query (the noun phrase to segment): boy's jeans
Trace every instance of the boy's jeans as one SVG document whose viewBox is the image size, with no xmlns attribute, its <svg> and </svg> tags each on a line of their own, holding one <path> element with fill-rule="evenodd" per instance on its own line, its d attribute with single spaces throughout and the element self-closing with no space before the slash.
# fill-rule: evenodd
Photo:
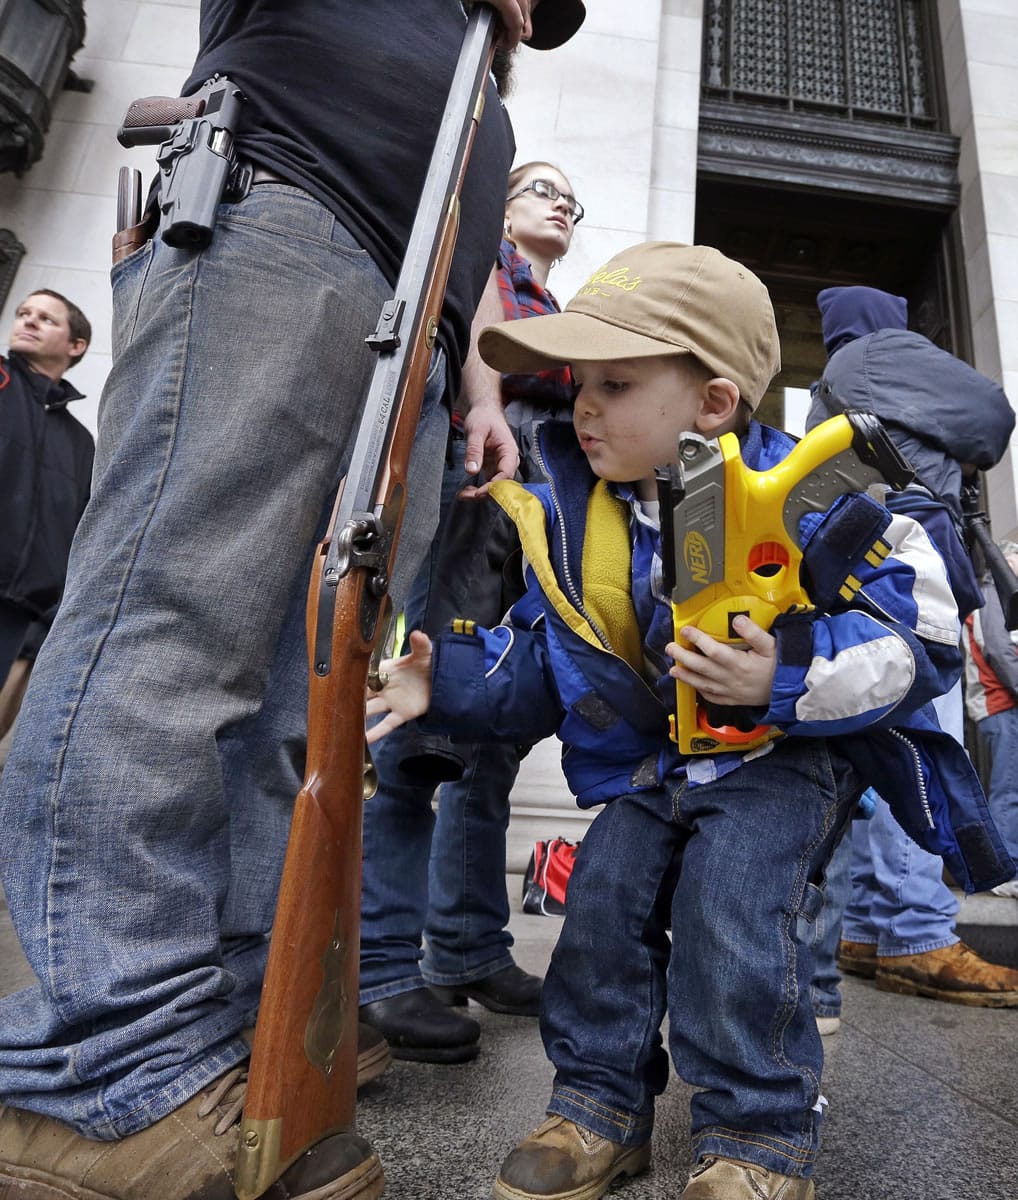
<svg viewBox="0 0 1018 1200">
<path fill-rule="evenodd" d="M 363 343 L 390 291 L 371 259 L 327 210 L 296 187 L 259 183 L 241 204 L 222 206 L 211 248 L 197 255 L 152 242 L 114 268 L 115 364 L 103 397 L 92 500 L 74 543 L 63 605 L 36 665 L 0 793 L 3 881 L 18 934 L 40 984 L 0 1002 L 0 1099 L 65 1120 L 92 1138 L 124 1137 L 167 1114 L 248 1053 L 238 1034 L 257 1004 L 292 802 L 303 776 L 306 669 L 303 611 L 311 554 L 349 452 L 373 358 Z M 433 372 L 409 489 L 412 503 L 400 545 L 404 560 L 419 556 L 434 527 L 447 414 L 435 401 L 444 384 L 440 365 Z"/>
<path fill-rule="evenodd" d="M 809 997 L 813 956 L 797 935 L 798 918 L 816 914 L 822 868 L 862 786 L 851 767 L 821 740 L 788 738 L 766 756 L 706 785 L 654 789 L 621 797 L 607 804 L 586 832 L 571 878 L 563 928 L 544 985 L 541 1024 L 545 1047 L 557 1071 L 549 1109 L 618 1143 L 638 1145 L 651 1138 L 655 1097 L 664 1089 L 669 1073 L 659 1028 L 667 1008 L 672 1056 L 679 1076 L 699 1090 L 692 1099 L 692 1133 L 695 1155 L 723 1154 L 790 1175 L 810 1175 L 819 1144 L 819 1101 L 823 1053 Z M 671 916 L 672 950 L 665 928 Z"/>
</svg>

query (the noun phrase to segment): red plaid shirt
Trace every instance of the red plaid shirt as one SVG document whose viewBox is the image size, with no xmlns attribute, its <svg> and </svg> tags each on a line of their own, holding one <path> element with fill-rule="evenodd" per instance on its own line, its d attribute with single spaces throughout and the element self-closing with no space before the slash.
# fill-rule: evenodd
<svg viewBox="0 0 1018 1200">
<path fill-rule="evenodd" d="M 503 239 L 500 248 L 497 280 L 506 321 L 557 313 L 560 309 L 555 297 L 534 278 L 529 262 L 518 253 L 509 241 Z M 538 407 L 554 411 L 571 405 L 574 397 L 572 378 L 568 367 L 531 374 L 503 374 L 502 389 L 503 404 L 515 399 L 525 400 Z"/>
</svg>

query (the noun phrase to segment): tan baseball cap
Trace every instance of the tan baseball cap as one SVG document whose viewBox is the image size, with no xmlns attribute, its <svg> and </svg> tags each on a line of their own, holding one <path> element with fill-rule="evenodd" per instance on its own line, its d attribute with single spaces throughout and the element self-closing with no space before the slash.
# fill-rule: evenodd
<svg viewBox="0 0 1018 1200">
<path fill-rule="evenodd" d="M 646 242 L 622 251 L 592 275 L 561 313 L 519 320 L 484 328 L 477 344 L 482 360 L 501 372 L 531 373 L 582 361 L 603 361 L 691 353 L 715 374 L 733 380 L 745 401 L 755 410 L 780 366 L 780 349 L 772 305 L 766 287 L 751 270 L 709 246 L 691 246 L 668 242 Z"/>
</svg>

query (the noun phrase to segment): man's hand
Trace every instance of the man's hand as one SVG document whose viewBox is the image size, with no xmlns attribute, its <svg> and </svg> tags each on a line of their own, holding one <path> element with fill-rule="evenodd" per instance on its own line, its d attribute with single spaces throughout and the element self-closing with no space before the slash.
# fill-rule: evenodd
<svg viewBox="0 0 1018 1200">
<path fill-rule="evenodd" d="M 465 469 L 471 476 L 484 469 L 487 477 L 484 485 L 464 487 L 458 494 L 463 499 L 478 499 L 486 496 L 491 483 L 501 479 L 514 477 L 519 465 L 519 450 L 500 403 L 493 404 L 476 404 L 470 408 L 464 419 L 464 431 L 466 435 Z"/>
<path fill-rule="evenodd" d="M 413 631 L 410 635 L 410 653 L 406 656 L 382 661 L 379 674 L 386 681 L 381 691 L 370 695 L 365 706 L 367 717 L 386 714 L 382 720 L 367 730 L 366 739 L 368 744 L 374 743 L 403 724 L 424 714 L 429 707 L 431 694 L 432 643 L 423 632 Z"/>
<path fill-rule="evenodd" d="M 744 640 L 745 648 L 724 643 L 691 626 L 684 627 L 680 634 L 691 643 L 693 649 L 684 649 L 676 643 L 669 644 L 665 651 L 676 663 L 668 672 L 673 677 L 692 687 L 708 702 L 719 705 L 765 707 L 769 705 L 776 665 L 776 639 L 747 617 L 741 614 L 732 621 L 733 630 Z"/>
<path fill-rule="evenodd" d="M 503 29 L 497 40 L 497 45 L 506 50 L 514 50 L 521 41 L 528 40 L 532 33 L 530 17 L 531 12 L 536 6 L 536 0 L 487 0 L 497 12 Z"/>
<path fill-rule="evenodd" d="M 464 430 L 467 438 L 465 468 L 469 475 L 477 475 L 484 467 L 487 471 L 487 482 L 480 486 L 468 486 L 457 493 L 461 499 L 482 499 L 487 493 L 489 484 L 497 479 L 513 477 L 519 465 L 519 451 L 514 437 L 504 417 L 501 395 L 501 374 L 486 365 L 477 352 L 477 340 L 481 331 L 489 325 L 503 323 L 505 317 L 498 286 L 498 266 L 492 268 L 472 321 L 471 344 L 463 368 L 462 386 L 458 406 L 464 413 Z"/>
</svg>

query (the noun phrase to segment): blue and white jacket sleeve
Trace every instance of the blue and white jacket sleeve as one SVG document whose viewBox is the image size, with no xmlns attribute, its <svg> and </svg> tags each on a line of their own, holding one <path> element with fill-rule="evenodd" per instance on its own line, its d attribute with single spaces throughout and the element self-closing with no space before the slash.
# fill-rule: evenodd
<svg viewBox="0 0 1018 1200">
<path fill-rule="evenodd" d="M 844 496 L 824 514 L 810 514 L 802 521 L 803 561 L 814 611 L 780 616 L 771 629 L 777 640 L 777 665 L 770 706 L 762 721 L 801 736 L 830 736 L 858 731 L 870 725 L 894 725 L 936 696 L 948 692 L 961 673 L 960 620 L 944 560 L 923 526 L 909 517 L 892 513 L 863 493 Z"/>
<path fill-rule="evenodd" d="M 489 630 L 468 621 L 455 621 L 451 630 L 434 639 L 431 707 L 421 726 L 448 734 L 453 740 L 472 742 L 500 741 L 531 743 L 556 734 L 564 716 L 551 664 L 537 592 L 533 588 L 513 609 L 513 621 Z"/>
</svg>

